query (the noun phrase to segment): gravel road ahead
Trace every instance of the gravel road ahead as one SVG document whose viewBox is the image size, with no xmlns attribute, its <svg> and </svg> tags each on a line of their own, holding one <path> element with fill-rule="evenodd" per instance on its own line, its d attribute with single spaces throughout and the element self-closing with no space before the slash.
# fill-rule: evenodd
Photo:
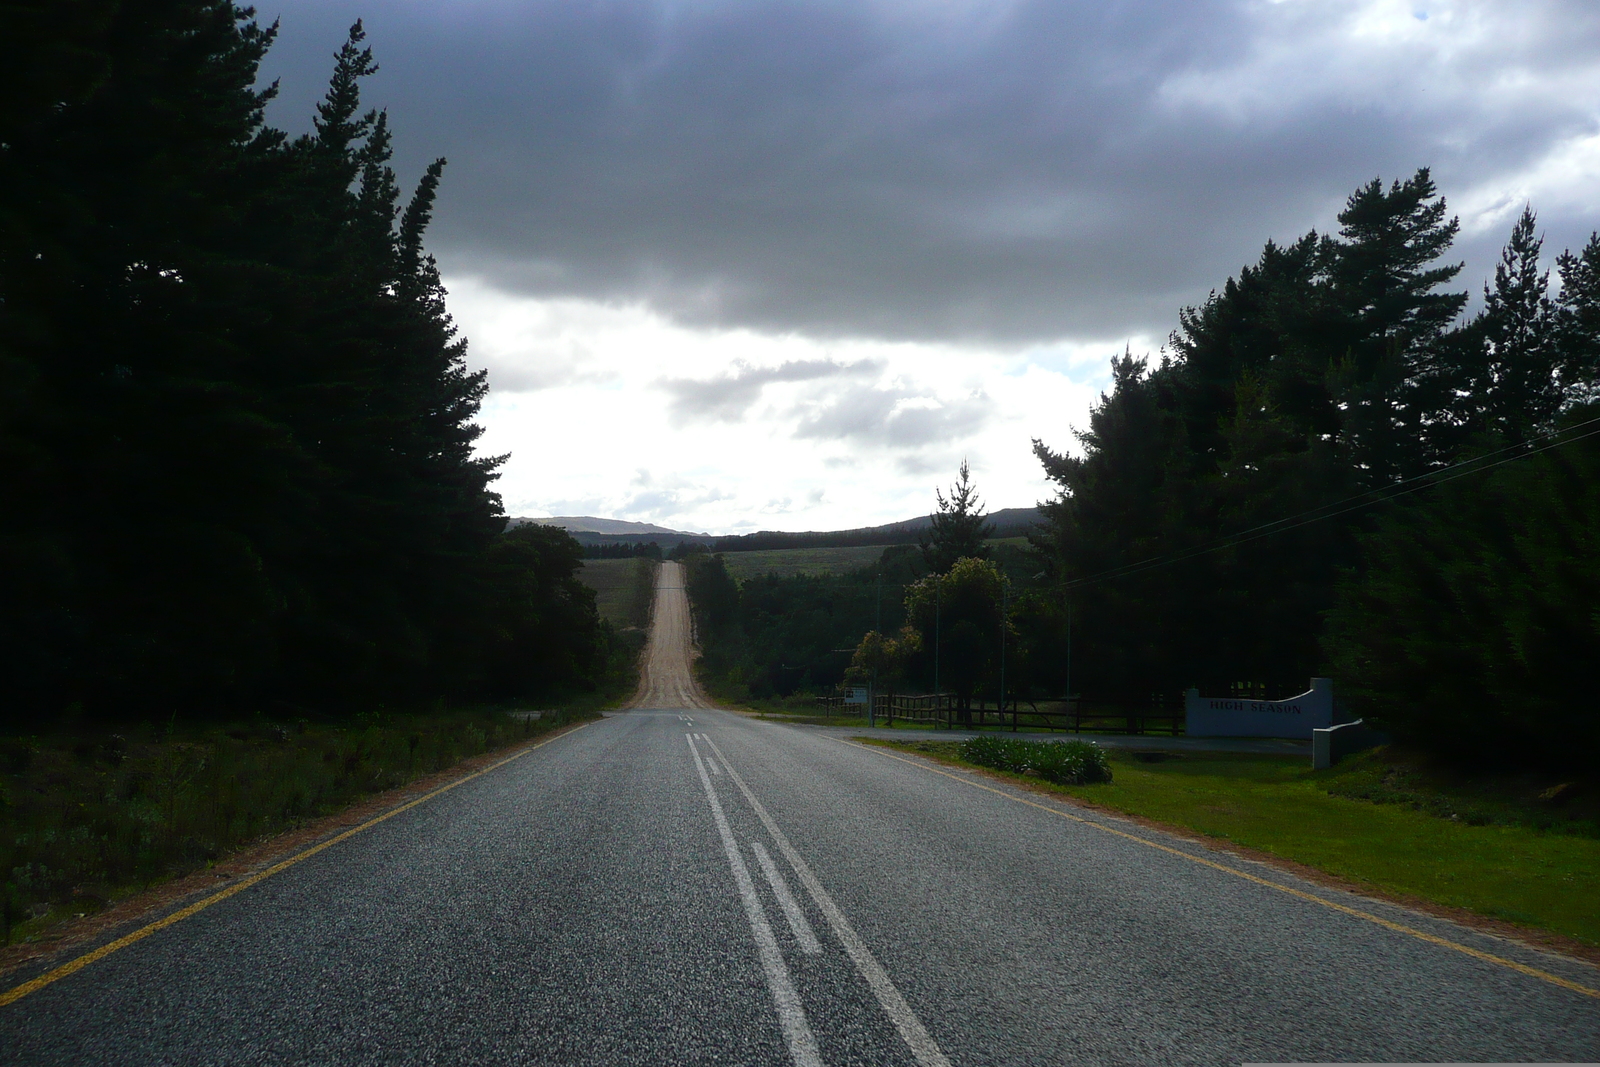
<svg viewBox="0 0 1600 1067">
<path fill-rule="evenodd" d="M 1579 1061 L 1600 1059 L 1600 976 L 1595 969 L 1387 905 L 1330 891 L 1138 826 L 813 730 L 764 723 L 704 707 L 687 671 L 687 623 L 677 566 L 665 565 L 640 706 L 571 733 L 376 826 L 0 1009 L 0 1061 L 19 1064 L 1076 1064 L 1300 1062 Z"/>
</svg>

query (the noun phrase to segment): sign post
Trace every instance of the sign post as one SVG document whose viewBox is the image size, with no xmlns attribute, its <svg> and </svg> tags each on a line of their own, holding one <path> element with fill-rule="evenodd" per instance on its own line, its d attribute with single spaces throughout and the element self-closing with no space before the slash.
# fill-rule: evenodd
<svg viewBox="0 0 1600 1067">
<path fill-rule="evenodd" d="M 1334 714 L 1331 679 L 1312 677 L 1310 690 L 1295 697 L 1274 701 L 1231 698 L 1202 698 L 1196 688 L 1187 690 L 1185 704 L 1185 733 L 1194 737 L 1268 737 L 1313 740 L 1313 730 L 1332 727 Z"/>
<path fill-rule="evenodd" d="M 849 705 L 865 705 L 870 726 L 873 722 L 873 702 L 874 692 L 871 686 L 852 686 L 845 689 L 844 704 Z"/>
</svg>

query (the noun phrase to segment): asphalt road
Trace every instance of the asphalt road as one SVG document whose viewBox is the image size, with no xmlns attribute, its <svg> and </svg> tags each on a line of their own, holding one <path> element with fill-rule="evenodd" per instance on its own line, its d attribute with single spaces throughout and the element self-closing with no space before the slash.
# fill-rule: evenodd
<svg viewBox="0 0 1600 1067">
<path fill-rule="evenodd" d="M 359 834 L 0 1010 L 0 1061 L 19 1064 L 949 1064 L 1540 1061 L 1600 1060 L 1600 1000 L 1558 983 L 1600 987 L 1597 970 L 1384 904 L 1332 892 L 1143 828 L 813 731 L 708 710 L 681 677 L 686 620 L 668 567 L 643 695 L 647 705 L 582 728 Z"/>
</svg>

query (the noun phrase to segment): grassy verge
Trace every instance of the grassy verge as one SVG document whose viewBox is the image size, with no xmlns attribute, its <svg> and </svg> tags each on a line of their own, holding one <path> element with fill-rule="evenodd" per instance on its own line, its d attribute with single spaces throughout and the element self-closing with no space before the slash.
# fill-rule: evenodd
<svg viewBox="0 0 1600 1067">
<path fill-rule="evenodd" d="M 1304 757 L 1209 753 L 1160 754 L 1109 750 L 1115 780 L 1108 783 L 1057 786 L 1018 777 L 1034 786 L 1250 848 L 1401 897 L 1413 898 L 1563 935 L 1589 946 L 1600 945 L 1600 841 L 1583 788 L 1571 783 L 1565 792 L 1574 798 L 1558 808 L 1539 798 L 1551 785 L 1513 777 L 1468 777 L 1430 768 L 1425 762 L 1380 750 L 1345 762 L 1331 771 L 1313 772 Z M 959 741 L 869 741 L 962 765 Z"/>
<path fill-rule="evenodd" d="M 697 676 L 706 692 L 722 707 L 734 711 L 754 715 L 759 719 L 811 725 L 827 725 L 857 728 L 866 728 L 869 724 L 864 714 L 848 715 L 825 715 L 813 694 L 796 693 L 786 697 L 760 698 L 751 696 L 745 687 L 723 683 L 711 677 L 696 664 Z"/>
<path fill-rule="evenodd" d="M 602 617 L 620 630 L 648 627 L 658 562 L 647 558 L 586 560 L 578 575 L 579 579 L 596 593 L 596 607 Z"/>
<path fill-rule="evenodd" d="M 116 733 L 83 731 L 58 736 L 0 738 L 0 944 L 33 939 L 58 921 L 97 911 L 121 897 L 203 866 L 242 845 L 336 811 L 368 795 L 397 787 L 473 756 L 597 715 L 591 708 L 529 714 L 479 709 L 406 714 L 367 713 L 347 723 L 255 722 L 185 731 L 144 726 Z"/>
<path fill-rule="evenodd" d="M 724 553 L 724 562 L 729 574 L 736 579 L 760 577 L 770 574 L 786 577 L 800 575 L 844 574 L 875 564 L 884 551 L 884 546 L 850 546 L 852 547 L 797 548 Z"/>
<path fill-rule="evenodd" d="M 729 683 L 711 676 L 698 661 L 695 665 L 696 676 L 705 692 L 723 709 L 753 716 L 762 720 L 811 725 L 827 725 L 866 729 L 870 724 L 864 715 L 826 715 L 811 694 L 795 694 L 788 697 L 758 698 L 751 695 L 745 686 Z"/>
</svg>

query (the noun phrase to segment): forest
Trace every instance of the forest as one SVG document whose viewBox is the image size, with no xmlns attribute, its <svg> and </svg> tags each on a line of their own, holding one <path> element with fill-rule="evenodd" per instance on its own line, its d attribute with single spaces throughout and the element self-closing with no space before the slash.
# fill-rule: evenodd
<svg viewBox="0 0 1600 1067">
<path fill-rule="evenodd" d="M 1034 447 L 1057 491 L 1036 545 L 1059 592 L 1043 601 L 1034 625 L 1063 630 L 1069 603 L 1077 621 L 1076 689 L 1125 699 L 1197 685 L 1213 692 L 1244 680 L 1279 698 L 1301 690 L 1310 675 L 1331 676 L 1351 707 L 1400 736 L 1464 758 L 1552 764 L 1600 742 L 1600 720 L 1586 713 L 1584 664 L 1600 661 L 1600 557 L 1594 552 L 1600 494 L 1600 237 L 1556 257 L 1554 286 L 1531 208 L 1521 212 L 1475 314 L 1448 253 L 1460 227 L 1425 169 L 1404 181 L 1367 183 L 1349 196 L 1335 235 L 1312 233 L 1284 246 L 1274 243 L 1199 307 L 1183 309 L 1167 349 L 1156 362 L 1124 356 L 1113 363 L 1113 384 L 1077 435 L 1078 455 Z"/>
<path fill-rule="evenodd" d="M 730 573 L 723 554 L 687 544 L 675 556 L 684 562 L 702 656 L 701 676 L 716 694 L 735 701 L 799 699 L 832 691 L 846 681 L 866 683 L 877 666 L 883 687 L 901 692 L 953 690 L 969 701 L 977 693 L 994 699 L 998 646 L 984 640 L 992 625 L 960 627 L 967 606 L 961 580 L 971 572 L 970 564 L 951 576 L 951 567 L 959 560 L 976 560 L 994 602 L 985 608 L 994 625 L 1003 606 L 998 581 L 1019 592 L 1036 586 L 1040 561 L 1028 545 L 990 538 L 994 530 L 974 509 L 975 496 L 958 517 L 968 528 L 955 538 L 938 526 L 922 535 L 924 545 L 889 545 L 872 565 L 838 573 L 751 576 L 738 581 Z M 940 582 L 950 595 L 943 605 L 953 628 L 949 636 L 939 632 L 931 590 Z M 948 674 L 938 679 L 933 653 L 936 643 L 947 655 Z"/>
<path fill-rule="evenodd" d="M 487 388 L 449 317 L 437 267 L 423 243 L 446 163 L 437 159 L 407 195 L 390 165 L 394 133 L 386 111 L 363 106 L 360 83 L 377 68 L 358 22 L 338 53 L 310 132 L 292 137 L 265 122 L 277 86 L 257 88 L 258 68 L 277 31 L 229 3 L 164 0 L 127 4 L 86 2 L 7 7 L 0 115 L 0 678 L 6 727 L 44 730 L 59 723 L 346 711 L 383 702 L 501 700 L 590 689 L 624 656 L 577 577 L 583 550 L 566 532 L 532 524 L 509 530 L 493 481 L 505 457 L 476 457 L 474 418 Z"/>
<path fill-rule="evenodd" d="M 529 523 L 510 530 L 493 484 L 504 458 L 474 454 L 485 385 L 448 315 L 438 269 L 423 243 L 446 164 L 437 159 L 408 193 L 398 186 L 388 113 L 362 104 L 361 82 L 377 68 L 358 22 L 339 52 L 309 133 L 293 137 L 265 121 L 276 87 L 256 84 L 276 30 L 228 3 L 155 0 L 149 3 L 22 4 L 6 8 L 0 144 L 0 664 L 6 729 L 43 729 L 59 722 L 350 711 L 376 701 L 509 700 L 594 689 L 630 656 L 576 576 L 586 551 L 562 530 Z M 1013 697 L 1168 703 L 1187 687 L 1286 696 L 1327 674 L 1353 712 L 1472 757 L 1559 761 L 1599 740 L 1586 667 L 1600 660 L 1600 442 L 1600 236 L 1548 263 L 1531 207 L 1514 222 L 1499 265 L 1474 302 L 1450 253 L 1460 227 L 1426 169 L 1352 192 L 1333 231 L 1272 243 L 1198 306 L 1183 309 L 1162 352 L 1114 359 L 1110 386 L 1083 426 L 1044 427 L 1034 451 L 1054 489 L 1028 550 L 992 543 L 967 472 L 938 503 L 933 530 L 855 575 L 732 580 L 713 554 L 687 552 L 709 678 L 757 697 L 823 689 L 865 669 L 912 689 L 954 686 L 964 701 L 998 695 L 1001 646 Z M 660 553 L 649 544 L 591 550 L 598 555 Z"/>
<path fill-rule="evenodd" d="M 1304 690 L 1311 676 L 1331 676 L 1348 712 L 1456 759 L 1556 766 L 1587 760 L 1600 738 L 1588 681 L 1600 652 L 1600 326 L 1600 236 L 1555 258 L 1553 279 L 1531 207 L 1521 213 L 1475 311 L 1448 255 L 1460 226 L 1425 168 L 1403 181 L 1366 183 L 1348 198 L 1336 232 L 1274 243 L 1199 306 L 1182 309 L 1169 343 L 1155 360 L 1125 354 L 1112 361 L 1112 382 L 1066 452 L 1035 442 L 1035 453 L 1054 489 L 1030 548 L 995 565 L 965 464 L 921 548 L 888 549 L 881 564 L 851 576 L 732 582 L 713 556 L 698 559 L 701 624 L 709 679 L 758 696 L 839 683 L 852 665 L 904 690 L 940 686 L 962 702 L 998 696 L 1002 661 L 1011 699 L 1076 698 L 1111 704 L 1173 704 L 1185 688 L 1282 698 Z M 880 581 L 895 591 L 885 608 L 871 598 Z"/>
</svg>

